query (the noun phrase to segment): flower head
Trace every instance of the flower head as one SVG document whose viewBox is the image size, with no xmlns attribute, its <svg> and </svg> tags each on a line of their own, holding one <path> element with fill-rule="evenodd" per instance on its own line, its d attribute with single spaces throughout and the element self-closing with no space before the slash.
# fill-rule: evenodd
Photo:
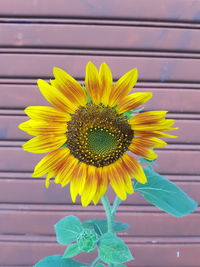
<svg viewBox="0 0 200 267">
<path fill-rule="evenodd" d="M 153 149 L 163 147 L 167 143 L 158 138 L 171 138 L 176 137 L 163 132 L 176 129 L 172 127 L 174 120 L 165 119 L 166 111 L 150 111 L 139 113 L 134 113 L 134 109 L 148 101 L 152 96 L 151 92 L 135 93 L 130 93 L 138 78 L 137 69 L 132 69 L 120 78 L 117 82 L 113 83 L 112 74 L 107 64 L 102 62 L 99 72 L 93 63 L 89 62 L 86 67 L 85 86 L 81 86 L 74 78 L 59 68 L 54 68 L 55 79 L 51 80 L 49 84 L 43 80 L 39 79 L 38 86 L 42 94 L 53 107 L 47 106 L 33 106 L 26 108 L 25 112 L 31 119 L 19 125 L 19 128 L 31 135 L 36 136 L 23 145 L 24 150 L 35 153 L 48 153 L 36 166 L 33 175 L 35 177 L 46 175 L 46 186 L 48 187 L 51 178 L 55 177 L 55 182 L 65 186 L 70 182 L 70 191 L 73 203 L 79 194 L 81 197 L 82 206 L 87 206 L 92 200 L 95 205 L 107 190 L 109 183 L 120 199 L 125 200 L 128 194 L 133 194 L 132 177 L 141 183 L 146 183 L 146 177 L 142 167 L 135 156 L 140 156 L 150 160 L 155 160 L 157 156 Z"/>
</svg>

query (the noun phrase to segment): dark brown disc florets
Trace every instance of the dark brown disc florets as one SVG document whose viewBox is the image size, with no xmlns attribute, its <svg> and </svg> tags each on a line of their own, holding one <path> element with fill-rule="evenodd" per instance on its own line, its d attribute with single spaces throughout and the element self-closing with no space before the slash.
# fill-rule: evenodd
<svg viewBox="0 0 200 267">
<path fill-rule="evenodd" d="M 89 103 L 84 107 L 80 107 L 75 113 L 71 115 L 71 119 L 68 123 L 67 142 L 68 147 L 71 153 L 81 162 L 98 167 L 102 167 L 110 164 L 114 162 L 122 156 L 125 151 L 127 151 L 133 137 L 133 131 L 127 121 L 126 117 L 122 115 L 117 113 L 114 109 L 110 107 L 105 107 L 103 104 L 97 105 Z"/>
</svg>

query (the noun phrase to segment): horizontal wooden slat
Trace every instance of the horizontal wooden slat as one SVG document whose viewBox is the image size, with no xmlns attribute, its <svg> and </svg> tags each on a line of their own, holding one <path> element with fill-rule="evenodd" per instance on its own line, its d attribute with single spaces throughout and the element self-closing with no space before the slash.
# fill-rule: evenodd
<svg viewBox="0 0 200 267">
<path fill-rule="evenodd" d="M 199 256 L 200 244 L 166 244 L 162 245 L 150 244 L 127 244 L 135 257 L 135 260 L 125 264 L 130 267 L 142 267 L 146 266 L 151 267 L 199 267 L 200 263 L 198 255 Z M 39 243 L 19 242 L 21 243 L 13 242 L 0 242 L 0 264 L 5 267 L 10 266 L 18 266 L 19 263 L 20 266 L 31 267 L 38 261 L 46 256 L 58 254 L 62 255 L 65 249 L 65 246 L 49 243 Z M 91 262 L 96 256 L 86 253 L 82 254 L 75 258 L 79 261 L 91 263 Z"/>
<path fill-rule="evenodd" d="M 17 54 L 0 54 L 0 60 L 2 63 L 0 66 L 0 77 L 4 78 L 13 77 L 23 78 L 24 77 L 33 77 L 37 78 L 42 77 L 50 77 L 52 72 L 52 67 L 57 66 L 64 69 L 77 78 L 84 78 L 85 66 L 89 60 L 98 65 L 104 61 L 109 64 L 114 74 L 114 79 L 120 76 L 125 72 L 135 67 L 138 67 L 140 80 L 155 81 L 165 82 L 164 81 L 200 82 L 199 72 L 200 66 L 200 60 L 177 58 L 167 58 L 135 57 L 99 56 L 63 55 L 59 55 Z"/>
<path fill-rule="evenodd" d="M 121 233 L 122 236 L 176 236 L 200 236 L 200 230 L 199 226 L 200 218 L 200 213 L 191 214 L 182 218 L 176 218 L 170 215 L 164 213 L 142 212 L 129 212 L 125 207 L 124 212 L 118 211 L 116 218 L 118 220 L 130 224 L 130 228 Z M 54 230 L 53 225 L 61 218 L 65 216 L 72 215 L 79 217 L 81 221 L 93 218 L 105 218 L 104 212 L 99 209 L 95 208 L 96 211 L 91 212 L 86 208 L 81 207 L 80 211 L 77 211 L 77 208 L 72 210 L 68 210 L 66 205 L 66 211 L 59 211 L 59 205 L 56 210 L 50 211 L 42 209 L 33 211 L 13 210 L 1 210 L 0 215 L 1 225 L 0 234 L 15 234 L 48 235 L 54 235 Z M 39 205 L 38 209 L 40 209 Z"/>
<path fill-rule="evenodd" d="M 90 25 L 69 25 L 19 24 L 11 24 L 7 23 L 0 26 L 0 46 L 7 47 L 28 47 L 49 48 L 53 47 L 60 48 L 69 48 L 78 49 L 76 48 L 87 49 L 138 50 L 151 50 L 183 51 L 198 52 L 200 49 L 198 44 L 199 42 L 199 34 L 198 30 L 172 28 L 144 27 L 131 27 L 119 26 L 121 27 Z M 70 36 L 70 38 L 66 38 L 66 36 Z"/>
<path fill-rule="evenodd" d="M 150 85 L 146 88 L 141 87 L 140 85 L 136 85 L 132 92 L 152 92 L 154 97 L 144 105 L 145 109 L 150 109 L 154 110 L 159 109 L 169 110 L 171 112 L 183 112 L 181 111 L 192 113 L 200 113 L 200 107 L 199 103 L 200 95 L 200 90 L 195 90 L 189 87 L 186 89 L 179 89 L 171 87 L 172 88 L 163 87 L 155 88 Z M 19 84 L 21 85 L 7 84 L 0 84 L 0 96 L 1 94 L 0 103 L 0 108 L 5 108 L 9 107 L 16 108 L 24 108 L 30 105 L 48 105 L 48 102 L 44 99 L 39 90 L 36 84 L 37 80 L 35 78 L 35 85 L 27 85 Z"/>
<path fill-rule="evenodd" d="M 22 130 L 18 129 L 18 125 L 23 122 L 29 119 L 29 117 L 25 116 L 0 116 L 0 139 L 3 140 L 27 140 L 32 138 L 33 137 L 29 135 L 22 131 Z M 198 120 L 183 120 L 177 119 L 175 123 L 176 126 L 180 129 L 172 133 L 173 134 L 179 137 L 175 139 L 168 139 L 167 141 L 170 143 L 184 143 L 193 144 L 200 143 L 199 134 L 200 136 L 200 121 Z M 191 129 L 193 129 L 192 133 Z M 170 113 L 169 116 L 167 117 L 170 117 Z"/>
<path fill-rule="evenodd" d="M 102 0 L 100 4 L 97 0 L 84 1 L 78 0 L 73 1 L 67 0 L 60 0 L 56 1 L 50 0 L 43 0 L 42 4 L 33 0 L 28 2 L 25 0 L 11 1 L 13 0 L 2 0 L 1 3 L 0 15 L 7 16 L 22 16 L 45 17 L 73 17 L 86 18 L 110 18 L 114 19 L 117 18 L 134 19 L 157 20 L 194 21 L 199 21 L 199 14 L 198 12 L 200 5 L 198 0 L 175 0 L 177 1 L 170 0 L 166 0 L 164 4 L 161 5 L 159 0 L 152 0 L 148 1 L 144 0 L 137 1 L 127 0 L 122 1 L 118 0 L 107 1 Z"/>
<path fill-rule="evenodd" d="M 199 151 L 184 151 L 184 153 L 181 151 L 164 151 L 158 151 L 159 156 L 156 162 L 158 167 L 156 171 L 168 174 L 183 174 L 187 175 L 188 174 L 195 175 L 200 173 L 200 164 L 199 166 L 200 159 L 200 155 Z M 35 154 L 24 151 L 20 148 L 13 148 L 7 147 L 9 148 L 0 148 L 0 159 L 1 157 L 0 166 L 0 171 L 33 171 L 35 164 L 44 156 L 41 154 Z"/>
<path fill-rule="evenodd" d="M 185 243 L 190 244 L 199 244 L 200 242 L 200 237 L 178 237 L 180 236 L 172 237 L 165 237 L 161 236 L 151 237 L 134 237 L 134 239 L 130 236 L 122 236 L 123 240 L 128 244 L 157 244 L 155 245 L 162 244 L 164 245 L 169 244 L 181 244 Z M 0 235 L 0 242 L 28 242 L 31 240 L 34 243 L 50 243 L 54 244 L 57 243 L 55 235 L 19 235 L 15 234 L 17 235 Z"/>
<path fill-rule="evenodd" d="M 24 180 L 22 180 L 16 177 L 16 180 L 3 178 L 0 179 L 0 203 L 31 203 L 35 204 L 39 203 L 50 204 L 50 203 L 57 204 L 55 203 L 62 204 L 67 204 L 67 203 L 71 204 L 71 199 L 69 191 L 69 185 L 65 188 L 61 188 L 60 185 L 54 184 L 52 181 L 50 188 L 46 189 L 44 184 L 44 180 L 39 180 L 36 178 L 31 178 Z M 193 182 L 189 180 L 188 182 L 175 182 L 179 186 L 194 199 L 200 204 L 200 182 Z M 136 193 L 128 197 L 124 204 L 139 205 L 149 205 L 149 203 L 145 201 L 141 195 Z M 113 198 L 114 196 L 113 191 L 109 190 L 109 197 Z M 80 203 L 79 199 L 77 199 L 77 203 Z M 37 191 L 37 197 L 35 196 Z M 190 177 L 187 178 L 190 179 Z"/>
</svg>

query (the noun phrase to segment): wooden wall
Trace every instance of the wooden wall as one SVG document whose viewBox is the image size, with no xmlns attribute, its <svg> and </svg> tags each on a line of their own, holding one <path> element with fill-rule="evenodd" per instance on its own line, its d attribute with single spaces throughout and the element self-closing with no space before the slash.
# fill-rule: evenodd
<svg viewBox="0 0 200 267">
<path fill-rule="evenodd" d="M 79 216 L 82 220 L 94 217 L 104 217 L 103 208 L 91 206 L 85 209 L 78 204 L 72 206 L 67 187 L 62 189 L 52 184 L 49 190 L 44 189 L 44 182 L 42 178 L 30 178 L 34 166 L 42 156 L 22 151 L 21 145 L 30 137 L 17 129 L 17 125 L 26 119 L 22 110 L 29 105 L 47 105 L 36 86 L 36 79 L 41 78 L 48 79 L 52 77 L 52 67 L 57 66 L 64 69 L 79 80 L 83 80 L 85 65 L 90 60 L 97 64 L 106 61 L 112 69 L 115 79 L 133 67 L 137 67 L 139 71 L 139 81 L 136 87 L 136 91 L 153 91 L 154 98 L 146 105 L 146 109 L 166 109 L 170 111 L 169 118 L 176 118 L 179 138 L 170 140 L 167 147 L 158 151 L 159 155 L 157 170 L 176 183 L 198 202 L 200 201 L 200 84 L 200 1 L 192 0 L 87 0 L 0 0 L 0 203 L 0 267 L 15 266 L 32 266 L 40 259 L 48 255 L 62 253 L 65 248 L 55 243 L 53 224 L 63 216 L 73 214 Z M 200 267 L 200 210 L 184 218 L 177 219 L 164 213 L 145 202 L 139 195 L 134 194 L 120 207 L 117 218 L 130 224 L 131 228 L 122 235 L 137 259 L 128 266 L 147 267 Z M 88 260 L 88 255 L 83 255 L 79 258 Z"/>
</svg>

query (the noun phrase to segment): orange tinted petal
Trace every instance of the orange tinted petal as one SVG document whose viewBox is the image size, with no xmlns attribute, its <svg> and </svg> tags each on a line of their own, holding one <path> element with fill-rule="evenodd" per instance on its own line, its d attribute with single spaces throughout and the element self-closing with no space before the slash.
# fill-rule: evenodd
<svg viewBox="0 0 200 267">
<path fill-rule="evenodd" d="M 92 62 L 88 62 L 87 66 L 86 64 L 86 68 L 85 83 L 88 94 L 90 97 L 93 103 L 98 105 L 100 103 L 102 95 L 102 90 L 100 86 L 99 79 L 99 75 L 98 71 L 96 67 Z"/>
<path fill-rule="evenodd" d="M 29 106 L 24 110 L 27 115 L 31 118 L 37 120 L 41 120 L 57 122 L 66 122 L 70 120 L 71 118 L 70 114 L 69 114 L 66 112 L 62 112 L 58 110 L 53 107 L 43 106 Z"/>
<path fill-rule="evenodd" d="M 142 167 L 135 158 L 134 158 L 130 155 L 126 153 L 123 154 L 122 158 L 121 158 L 124 164 L 124 166 L 127 170 L 130 175 L 134 177 L 137 181 L 143 184 L 145 184 L 147 181 L 145 174 Z"/>
<path fill-rule="evenodd" d="M 129 123 L 134 125 L 149 124 L 155 124 L 161 122 L 162 122 L 165 117 L 165 116 L 168 111 L 146 111 L 148 112 L 143 112 L 136 115 L 132 117 L 129 121 Z"/>
<path fill-rule="evenodd" d="M 88 173 L 86 179 L 85 185 L 83 191 L 81 195 L 81 201 L 83 206 L 86 206 L 91 202 L 95 195 L 97 189 L 98 177 L 96 171 L 96 167 L 91 165 L 89 165 L 88 168 Z"/>
<path fill-rule="evenodd" d="M 39 79 L 37 83 L 40 90 L 40 91 L 49 103 L 56 107 L 58 110 L 71 113 L 74 113 L 77 108 L 77 106 L 75 105 L 66 98 L 59 90 L 52 86 L 48 84 L 48 83 L 41 79 Z"/>
<path fill-rule="evenodd" d="M 40 135 L 48 135 L 52 134 L 55 135 L 65 133 L 67 132 L 67 123 L 65 122 L 54 122 L 38 120 L 37 121 L 33 120 L 29 120 L 27 121 L 22 123 L 18 126 L 19 128 L 20 129 L 28 133 L 28 134 L 37 136 Z"/>
<path fill-rule="evenodd" d="M 112 163 L 114 164 L 109 165 L 108 178 L 112 187 L 116 194 L 120 199 L 125 200 L 127 196 L 126 191 L 126 187 L 124 181 L 124 180 L 120 175 L 119 171 L 117 167 L 118 164 Z"/>
<path fill-rule="evenodd" d="M 137 136 L 152 137 L 168 138 L 176 138 L 178 137 L 167 133 L 165 133 L 158 131 L 136 131 L 133 133 Z"/>
<path fill-rule="evenodd" d="M 76 200 L 77 195 L 82 193 L 83 189 L 85 184 L 86 178 L 87 165 L 83 163 L 79 163 L 74 170 L 71 176 L 72 176 L 71 182 L 70 185 L 70 192 L 72 200 L 72 202 L 75 202 Z"/>
<path fill-rule="evenodd" d="M 108 103 L 110 95 L 112 88 L 113 79 L 112 78 L 112 73 L 109 67 L 106 63 L 102 63 L 100 67 L 99 75 L 100 85 L 102 92 L 102 97 L 101 101 L 106 107 L 108 104 Z"/>
<path fill-rule="evenodd" d="M 54 151 L 51 152 L 42 158 L 39 162 L 35 167 L 34 172 L 32 175 L 34 177 L 39 177 L 44 175 L 49 172 L 50 172 L 56 168 L 54 167 L 59 167 L 62 160 L 69 155 L 70 151 L 68 148 L 64 148 L 62 149 L 58 149 Z"/>
<path fill-rule="evenodd" d="M 152 97 L 152 93 L 150 92 L 145 92 L 143 93 L 134 93 L 124 97 L 119 103 L 117 108 L 117 112 L 119 113 L 123 113 L 134 109 L 140 105 L 144 104 L 145 103 Z"/>
<path fill-rule="evenodd" d="M 34 153 L 44 153 L 49 152 L 53 150 L 55 150 L 59 148 L 66 142 L 67 138 L 65 134 L 60 134 L 58 135 L 50 135 L 38 136 L 31 139 L 24 144 L 23 147 L 24 150 L 27 151 Z"/>
<path fill-rule="evenodd" d="M 109 104 L 109 106 L 113 107 L 119 103 L 121 99 L 123 99 L 131 90 L 137 81 L 138 77 L 138 73 L 137 69 L 132 69 L 121 77 L 114 85 L 110 95 Z"/>
<path fill-rule="evenodd" d="M 108 180 L 107 176 L 103 175 L 103 168 L 106 168 L 106 166 L 102 168 L 98 168 L 96 169 L 97 173 L 98 180 L 97 189 L 95 194 L 93 198 L 93 201 L 95 205 L 99 202 L 100 198 L 106 193 L 108 186 Z"/>
<path fill-rule="evenodd" d="M 51 81 L 52 85 L 55 87 L 73 103 L 78 106 L 85 106 L 87 102 L 87 100 L 85 92 L 81 85 L 71 76 L 67 73 L 61 69 L 54 67 L 53 72 L 54 75 L 56 79 Z"/>
</svg>

